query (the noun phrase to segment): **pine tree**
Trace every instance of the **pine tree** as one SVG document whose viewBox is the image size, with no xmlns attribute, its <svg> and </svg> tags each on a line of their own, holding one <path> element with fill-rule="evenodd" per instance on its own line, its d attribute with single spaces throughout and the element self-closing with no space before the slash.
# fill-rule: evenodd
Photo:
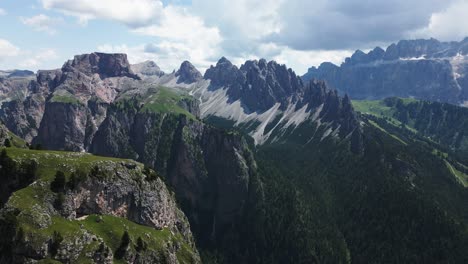
<svg viewBox="0 0 468 264">
<path fill-rule="evenodd" d="M 115 257 L 118 259 L 122 259 L 124 257 L 128 247 L 130 243 L 131 242 L 130 237 L 127 231 L 125 231 L 121 239 L 121 243 L 119 247 L 116 251 L 115 253 Z"/>
<path fill-rule="evenodd" d="M 63 192 L 65 189 L 66 180 L 65 175 L 62 171 L 57 171 L 54 179 L 51 184 L 51 190 L 56 193 L 61 192 Z"/>
<path fill-rule="evenodd" d="M 10 139 L 6 138 L 4 142 L 4 146 L 9 148 L 10 146 L 11 148 L 11 143 Z"/>
</svg>

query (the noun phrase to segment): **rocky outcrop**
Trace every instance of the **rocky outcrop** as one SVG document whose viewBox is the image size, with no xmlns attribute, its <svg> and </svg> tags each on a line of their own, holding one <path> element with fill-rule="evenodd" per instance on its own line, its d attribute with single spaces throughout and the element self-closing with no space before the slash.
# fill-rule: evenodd
<svg viewBox="0 0 468 264">
<path fill-rule="evenodd" d="M 125 218 L 142 225 L 153 227 L 159 230 L 164 228 L 168 228 L 177 233 L 181 233 L 186 240 L 194 247 L 189 224 L 183 213 L 178 209 L 173 196 L 168 190 L 162 180 L 159 178 L 150 179 L 151 175 L 145 175 L 141 167 L 134 163 L 122 162 L 118 163 L 110 163 L 104 162 L 95 164 L 90 173 L 90 177 L 83 182 L 78 184 L 74 189 L 67 192 L 65 200 L 60 211 L 61 215 L 71 219 L 75 219 L 84 215 L 100 214 L 101 215 L 111 215 Z M 147 178 L 142 185 L 143 181 L 142 176 Z"/>
<path fill-rule="evenodd" d="M 160 77 L 164 75 L 164 73 L 156 63 L 152 61 L 147 61 L 140 63 L 131 65 L 131 68 L 133 72 L 142 78 L 149 77 Z"/>
<path fill-rule="evenodd" d="M 336 66 L 330 63 L 322 63 L 319 68 L 312 67 L 302 78 L 307 81 L 313 78 L 324 80 L 332 87 L 350 95 L 353 99 L 381 99 L 392 96 L 405 97 L 413 97 L 428 100 L 461 104 L 468 99 L 468 84 L 467 80 L 468 72 L 468 38 L 460 42 L 440 42 L 434 39 L 424 40 L 403 40 L 395 44 L 390 45 L 385 51 L 378 47 L 366 54 L 358 50 L 340 66 Z"/>
<path fill-rule="evenodd" d="M 73 72 L 78 71 L 84 74 L 89 76 L 95 74 L 99 74 L 100 78 L 102 79 L 110 77 L 126 77 L 138 79 L 140 78 L 132 72 L 131 67 L 127 59 L 127 55 L 125 54 L 90 53 L 92 54 L 77 55 L 73 60 L 69 60 L 62 68 L 62 72 Z"/>
<path fill-rule="evenodd" d="M 190 62 L 186 61 L 184 61 L 181 65 L 179 69 L 175 74 L 176 77 L 178 77 L 177 82 L 180 83 L 186 83 L 188 84 L 196 82 L 202 79 L 202 75 L 201 74 Z"/>
<path fill-rule="evenodd" d="M 200 263 L 200 259 L 192 236 L 187 218 L 178 208 L 173 195 L 154 171 L 144 169 L 142 165 L 131 161 L 101 160 L 91 164 L 90 168 L 78 168 L 56 161 L 63 167 L 71 169 L 76 177 L 72 185 L 67 185 L 61 194 L 48 191 L 50 183 L 41 179 L 26 187 L 36 198 L 33 204 L 21 205 L 22 199 L 28 199 L 21 193 L 15 194 L 0 212 L 0 229 L 6 232 L 15 232 L 21 228 L 23 234 L 0 238 L 0 249 L 3 250 L 13 244 L 10 252 L 0 257 L 1 263 L 28 263 L 49 258 L 66 263 L 76 263 L 85 258 L 93 263 L 112 263 L 116 258 L 128 263 Z M 120 242 L 112 239 L 121 239 L 119 235 L 112 234 L 124 232 L 118 230 L 127 230 L 131 242 L 120 254 L 116 247 Z M 75 161 L 81 155 L 64 153 L 60 158 Z M 34 157 L 39 160 L 39 167 L 46 165 L 41 163 L 41 157 Z M 67 224 L 67 228 L 61 228 L 57 223 Z M 26 151 L 22 157 L 24 161 L 28 156 Z M 34 228 L 23 233 L 25 227 Z M 50 230 L 50 232 L 43 233 L 39 230 Z M 98 225 L 105 229 L 94 229 Z M 137 240 L 146 241 L 147 246 Z M 56 202 L 60 195 L 60 203 Z M 53 157 L 48 156 L 49 161 Z"/>
<path fill-rule="evenodd" d="M 55 136 L 50 133 L 60 134 L 64 130 L 69 129 L 74 134 L 92 134 L 93 127 L 97 126 L 103 119 L 105 103 L 113 101 L 119 92 L 128 88 L 132 81 L 137 81 L 141 78 L 133 73 L 130 65 L 125 54 L 114 54 L 93 53 L 76 56 L 73 60 L 66 62 L 62 68 L 58 70 L 38 71 L 34 79 L 30 76 L 21 78 L 7 78 L 0 82 L 0 88 L 3 87 L 4 100 L 0 112 L 0 118 L 11 131 L 30 142 L 35 138 L 35 142 L 44 141 L 44 137 L 52 136 L 56 139 L 61 135 Z M 97 111 L 91 111 L 91 117 L 84 121 L 82 116 L 77 116 L 76 105 L 88 106 L 99 106 Z M 54 131 L 51 127 L 59 127 L 59 123 L 53 124 L 49 122 L 62 121 L 66 117 L 71 122 L 78 124 L 82 121 L 88 125 L 64 128 Z M 70 142 L 73 147 L 67 148 L 62 146 L 58 149 L 83 150 L 87 146 L 82 142 Z M 61 116 L 55 117 L 56 112 Z M 91 128 L 91 132 L 85 130 Z M 40 128 L 42 123 L 44 127 Z"/>
</svg>

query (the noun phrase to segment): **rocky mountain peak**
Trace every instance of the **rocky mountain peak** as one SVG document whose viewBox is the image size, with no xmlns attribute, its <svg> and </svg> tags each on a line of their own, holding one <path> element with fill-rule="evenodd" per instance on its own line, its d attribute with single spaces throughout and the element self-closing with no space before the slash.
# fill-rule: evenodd
<svg viewBox="0 0 468 264">
<path fill-rule="evenodd" d="M 164 75 L 164 73 L 160 68 L 154 61 L 149 61 L 149 60 L 144 62 L 136 64 L 131 65 L 131 68 L 134 73 L 142 77 L 160 77 Z"/>
<path fill-rule="evenodd" d="M 84 74 L 89 76 L 95 74 L 99 74 L 102 79 L 109 77 L 127 77 L 136 79 L 140 78 L 134 74 L 128 61 L 126 54 L 115 54 L 99 53 L 95 53 L 79 55 L 75 56 L 73 60 L 66 62 L 62 68 L 62 72 L 69 72 L 78 71 Z"/>
<path fill-rule="evenodd" d="M 282 107 L 286 107 L 286 103 L 289 97 L 294 95 L 296 91 L 300 91 L 303 87 L 302 80 L 290 69 L 273 61 L 268 62 L 264 59 L 246 61 L 239 69 L 225 58 L 223 56 L 214 67 L 212 65 L 206 72 L 204 78 L 211 80 L 211 89 L 214 90 L 222 87 L 226 89 L 230 101 L 235 101 L 240 100 L 247 111 L 263 112 L 273 107 L 276 103 L 280 103 Z"/>
<path fill-rule="evenodd" d="M 212 66 L 205 71 L 204 79 L 208 79 L 211 80 L 211 85 L 216 88 L 224 86 L 225 87 L 232 87 L 239 86 L 245 82 L 245 77 L 241 71 L 227 59 L 223 57 L 217 62 L 216 66 Z M 240 86 L 235 89 L 240 90 Z"/>
<path fill-rule="evenodd" d="M 180 83 L 188 83 L 186 84 L 192 83 L 198 81 L 202 79 L 202 76 L 200 72 L 188 61 L 184 61 L 181 65 L 179 69 L 175 74 L 176 77 L 179 77 L 177 82 Z"/>
<path fill-rule="evenodd" d="M 218 60 L 217 65 L 221 64 L 225 64 L 225 63 L 229 64 L 233 65 L 232 64 L 228 59 L 223 56 L 224 57 L 222 57 Z"/>
</svg>

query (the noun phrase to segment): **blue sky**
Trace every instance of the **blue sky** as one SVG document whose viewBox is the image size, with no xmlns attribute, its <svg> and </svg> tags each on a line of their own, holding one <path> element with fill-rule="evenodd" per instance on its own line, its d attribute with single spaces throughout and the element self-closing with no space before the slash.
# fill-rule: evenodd
<svg viewBox="0 0 468 264">
<path fill-rule="evenodd" d="M 239 65 L 247 59 L 265 58 L 287 64 L 301 75 L 310 67 L 325 61 L 339 63 L 356 49 L 368 50 L 376 46 L 385 46 L 400 39 L 433 37 L 443 40 L 461 40 L 468 35 L 468 0 L 412 0 L 373 0 L 289 0 L 192 0 L 118 0 L 0 0 L 0 69 L 11 69 L 16 68 L 32 70 L 58 68 L 67 60 L 75 55 L 94 51 L 127 53 L 131 64 L 146 60 L 154 60 L 165 72 L 177 68 L 183 60 L 189 60 L 202 71 L 224 56 Z"/>
</svg>

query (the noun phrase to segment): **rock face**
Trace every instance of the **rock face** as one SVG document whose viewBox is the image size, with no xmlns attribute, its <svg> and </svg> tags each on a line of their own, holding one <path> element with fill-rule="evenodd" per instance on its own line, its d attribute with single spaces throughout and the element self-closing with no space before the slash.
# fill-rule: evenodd
<svg viewBox="0 0 468 264">
<path fill-rule="evenodd" d="M 90 53 L 92 54 L 87 54 L 75 56 L 73 60 L 68 61 L 62 68 L 62 72 L 73 72 L 78 71 L 84 74 L 89 76 L 95 74 L 99 74 L 102 79 L 109 77 L 121 77 L 140 78 L 132 72 L 131 67 L 127 59 L 126 54 L 117 54 L 95 53 Z"/>
<path fill-rule="evenodd" d="M 90 173 L 90 177 L 72 190 L 66 193 L 66 197 L 60 212 L 62 216 L 71 219 L 75 219 L 80 216 L 96 214 L 103 215 L 111 215 L 125 218 L 142 225 L 153 227 L 160 230 L 164 228 L 169 228 L 174 232 L 181 233 L 186 240 L 194 247 L 189 224 L 183 213 L 178 209 L 173 197 L 160 178 L 151 179 L 144 182 L 146 184 L 140 184 L 136 175 L 144 175 L 142 170 L 137 164 L 121 162 L 122 163 L 109 163 L 103 162 L 94 166 Z"/>
<path fill-rule="evenodd" d="M 139 80 L 138 76 L 133 73 L 127 60 L 126 55 L 122 54 L 111 54 L 94 53 L 77 56 L 63 65 L 62 70 L 52 74 L 42 73 L 38 74 L 38 87 L 46 87 L 42 89 L 49 99 L 44 103 L 43 118 L 41 118 L 40 125 L 36 125 L 37 135 L 32 142 L 43 144 L 45 148 L 79 151 L 83 151 L 88 147 L 97 128 L 104 118 L 108 103 L 113 101 L 121 89 L 125 89 L 127 84 Z"/>
<path fill-rule="evenodd" d="M 234 223 L 236 218 L 240 217 L 247 196 L 249 183 L 256 166 L 252 155 L 245 142 L 240 135 L 234 135 L 209 127 L 198 121 L 189 119 L 185 116 L 175 116 L 170 114 L 150 113 L 143 113 L 137 110 L 133 111 L 128 111 L 112 108 L 95 137 L 91 149 L 95 154 L 137 159 L 153 167 L 165 176 L 173 187 L 184 211 L 190 219 L 193 232 L 201 237 L 211 234 L 213 239 L 219 239 Z"/>
<path fill-rule="evenodd" d="M 252 112 L 258 111 L 262 112 L 268 110 L 277 102 L 281 103 L 282 108 L 285 108 L 289 97 L 297 94 L 304 86 L 301 79 L 297 77 L 293 71 L 284 65 L 280 65 L 273 61 L 267 62 L 263 58 L 259 61 L 248 61 L 243 64 L 240 69 L 233 65 L 224 57 L 218 61 L 217 65 L 208 69 L 205 74 L 205 79 L 210 79 L 214 89 L 221 87 L 228 88 L 228 93 L 230 101 L 235 101 L 240 99 L 247 109 L 246 110 Z"/>
<path fill-rule="evenodd" d="M 30 263 L 30 261 L 52 258 L 61 262 L 76 263 L 85 258 L 93 263 L 113 263 L 113 259 L 119 258 L 128 263 L 201 263 L 195 245 L 187 218 L 178 208 L 173 195 L 154 171 L 143 169 L 142 165 L 134 162 L 109 160 L 104 159 L 91 163 L 89 168 L 82 166 L 78 169 L 85 170 L 79 173 L 73 163 L 91 155 L 64 153 L 57 162 L 63 168 L 67 168 L 78 175 L 72 185 L 66 185 L 64 190 L 57 194 L 49 190 L 51 184 L 40 175 L 40 179 L 25 186 L 27 190 L 37 197 L 32 204 L 22 205 L 21 201 L 28 198 L 21 193 L 15 193 L 0 213 L 0 229 L 6 231 L 9 225 L 13 225 L 13 232 L 20 227 L 32 229 L 17 236 L 0 238 L 0 249 L 4 250 L 8 243 L 14 243 L 12 250 L 0 257 L 1 263 Z M 26 162 L 28 157 L 38 161 L 38 166 L 48 166 L 47 162 L 53 160 L 53 153 L 29 154 L 26 149 L 21 156 L 21 162 Z M 120 233 L 122 229 L 128 231 L 130 238 L 136 245 L 130 244 L 120 256 L 116 247 L 121 242 L 113 240 L 121 238 L 113 232 Z M 148 243 L 145 249 L 138 249 L 138 239 Z M 50 233 L 41 234 L 39 230 L 50 229 Z M 68 226 L 61 229 L 57 222 Z M 58 196 L 62 196 L 60 204 L 57 203 Z M 61 239 L 57 240 L 56 232 L 60 234 Z M 101 225 L 101 230 L 92 227 Z M 108 229 L 108 233 L 100 232 Z M 65 160 L 71 163 L 67 165 Z"/>
<path fill-rule="evenodd" d="M 202 79 L 202 75 L 201 74 L 190 62 L 186 61 L 184 61 L 181 65 L 179 70 L 175 73 L 175 76 L 178 77 L 177 83 L 186 83 L 188 84 L 193 83 Z"/>
<path fill-rule="evenodd" d="M 461 104 L 468 100 L 468 38 L 460 42 L 440 42 L 434 39 L 424 40 L 404 40 L 389 46 L 385 51 L 378 47 L 366 54 L 358 50 L 340 66 L 336 66 L 330 63 L 324 63 L 317 68 L 313 67 L 302 78 L 307 81 L 313 78 L 325 80 L 330 86 L 348 94 L 355 99 L 380 99 L 391 96 L 408 97 L 414 97 L 420 99 Z"/>
<path fill-rule="evenodd" d="M 149 77 L 160 77 L 164 75 L 164 73 L 156 63 L 152 61 L 146 61 L 141 63 L 132 65 L 131 66 L 132 71 L 142 78 Z"/>
<path fill-rule="evenodd" d="M 305 84 L 293 71 L 284 65 L 280 65 L 273 61 L 268 62 L 264 60 L 256 61 L 248 61 L 238 69 L 225 58 L 221 58 L 216 65 L 209 68 L 206 72 L 204 78 L 211 81 L 207 88 L 196 90 L 194 95 L 201 98 L 201 116 L 208 119 L 221 118 L 229 120 L 252 136 L 256 144 L 281 142 L 291 137 L 303 125 L 314 126 L 319 133 L 314 133 L 307 138 L 303 138 L 302 145 L 311 141 L 312 137 L 322 137 L 335 136 L 346 137 L 354 132 L 359 133 L 359 126 L 348 97 L 340 98 L 336 91 L 330 91 L 323 82 L 312 81 Z"/>
</svg>

